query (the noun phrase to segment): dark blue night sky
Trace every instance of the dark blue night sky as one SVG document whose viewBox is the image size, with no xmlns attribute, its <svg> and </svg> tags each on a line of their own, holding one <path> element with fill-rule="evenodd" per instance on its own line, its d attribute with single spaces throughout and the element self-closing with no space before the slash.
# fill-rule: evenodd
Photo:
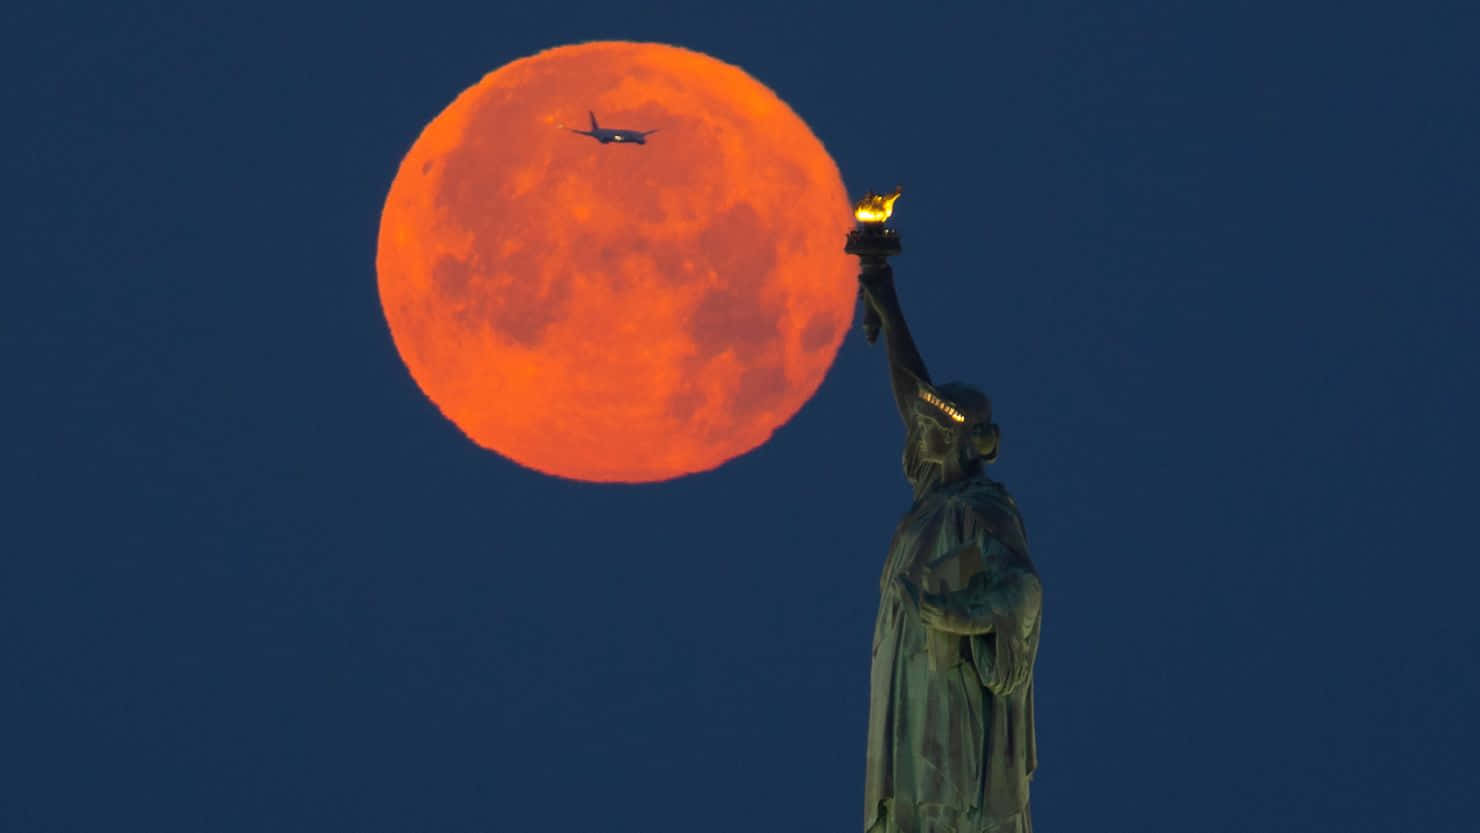
<svg viewBox="0 0 1480 833">
<path fill-rule="evenodd" d="M 419 392 L 395 352 L 375 292 L 378 214 L 399 160 L 429 118 L 488 71 L 543 48 L 591 39 L 659 40 L 739 64 L 785 99 L 827 145 L 853 194 L 901 182 L 899 294 L 932 372 L 980 384 L 993 396 L 1005 439 L 996 475 L 1019 499 L 1047 594 L 1036 690 L 1041 768 L 1034 783 L 1034 821 L 1043 833 L 1470 833 L 1480 821 L 1480 650 L 1475 533 L 1480 293 L 1476 14 L 1464 4 L 1258 3 L 658 4 L 635 2 L 460 5 L 18 4 L 0 14 L 3 211 L 4 500 L 0 507 L 0 830 L 4 833 L 843 831 L 860 830 L 869 642 L 887 540 L 909 500 L 881 351 L 850 335 L 816 397 L 765 446 L 712 472 L 652 486 L 595 485 L 545 478 L 474 446 Z"/>
</svg>

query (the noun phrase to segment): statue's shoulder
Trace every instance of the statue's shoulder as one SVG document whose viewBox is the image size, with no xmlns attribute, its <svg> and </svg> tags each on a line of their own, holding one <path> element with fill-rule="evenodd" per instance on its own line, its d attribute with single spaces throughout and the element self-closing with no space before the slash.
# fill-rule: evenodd
<svg viewBox="0 0 1480 833">
<path fill-rule="evenodd" d="M 1026 533 L 1017 504 L 1004 485 L 979 474 L 948 498 L 955 509 L 962 514 L 968 526 L 976 527 L 1024 557 L 1028 556 Z"/>
<path fill-rule="evenodd" d="M 1005 486 L 982 475 L 971 478 L 949 496 L 948 500 L 957 506 L 970 510 L 992 512 L 1006 512 L 1014 516 L 1018 514 L 1016 502 Z"/>
</svg>

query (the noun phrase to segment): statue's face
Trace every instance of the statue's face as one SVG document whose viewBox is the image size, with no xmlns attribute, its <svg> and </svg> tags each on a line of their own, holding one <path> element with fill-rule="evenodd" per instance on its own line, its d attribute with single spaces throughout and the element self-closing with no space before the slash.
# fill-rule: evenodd
<svg viewBox="0 0 1480 833">
<path fill-rule="evenodd" d="M 928 469 L 958 462 L 964 467 L 994 462 L 997 454 L 997 428 L 991 421 L 990 400 L 976 388 L 956 383 L 948 383 L 937 389 L 925 389 L 929 396 L 924 395 L 915 403 L 914 424 L 904 456 L 905 476 L 918 487 L 930 477 Z"/>
<path fill-rule="evenodd" d="M 968 459 L 976 458 L 987 464 L 996 460 L 997 453 L 998 434 L 996 425 L 988 422 L 974 422 L 965 427 L 949 427 L 927 416 L 919 416 L 921 427 L 917 434 L 916 459 L 922 463 L 940 465 L 949 458 Z"/>
<path fill-rule="evenodd" d="M 919 433 L 917 454 L 920 461 L 925 463 L 942 464 L 949 455 L 957 453 L 955 432 L 944 427 L 937 421 L 928 417 L 922 417 L 923 429 Z"/>
</svg>

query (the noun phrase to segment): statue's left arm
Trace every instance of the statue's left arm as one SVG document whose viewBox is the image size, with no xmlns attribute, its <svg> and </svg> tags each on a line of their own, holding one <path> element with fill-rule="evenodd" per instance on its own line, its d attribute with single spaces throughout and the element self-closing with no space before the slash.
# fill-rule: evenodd
<svg viewBox="0 0 1480 833">
<path fill-rule="evenodd" d="M 962 590 L 940 594 L 924 593 L 920 596 L 922 617 L 926 624 L 939 630 L 966 635 L 975 635 L 1001 631 L 1003 625 L 1012 624 L 1010 630 L 1026 635 L 1041 613 L 1042 597 L 1041 583 L 1033 569 L 1015 559 L 1001 557 L 1008 554 L 1005 547 L 994 538 L 988 538 L 983 542 L 969 545 L 981 549 L 982 562 L 1002 565 L 976 574 Z"/>
<path fill-rule="evenodd" d="M 1029 563 L 1008 551 L 1000 541 L 988 536 L 970 545 L 982 548 L 982 562 L 991 566 L 973 577 L 964 589 L 944 594 L 923 593 L 920 597 L 921 622 L 934 630 L 965 637 L 993 637 L 990 641 L 993 656 L 981 658 L 983 680 L 996 694 L 1006 694 L 1021 687 L 1031 674 L 1036 648 L 1034 636 L 1038 628 L 1042 607 L 1042 585 Z"/>
</svg>

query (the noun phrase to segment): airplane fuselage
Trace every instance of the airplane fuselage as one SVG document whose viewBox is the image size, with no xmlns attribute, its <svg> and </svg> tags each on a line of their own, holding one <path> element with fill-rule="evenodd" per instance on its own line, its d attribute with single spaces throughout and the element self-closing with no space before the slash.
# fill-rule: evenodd
<svg viewBox="0 0 1480 833">
<path fill-rule="evenodd" d="M 602 144 L 615 143 L 645 144 L 645 137 L 642 133 L 637 131 L 615 130 L 602 129 L 597 131 L 588 132 L 584 135 L 590 135 Z"/>
<path fill-rule="evenodd" d="M 603 144 L 617 143 L 626 144 L 646 144 L 646 136 L 657 131 L 653 130 L 644 131 L 640 130 L 601 128 L 593 112 L 589 113 L 591 125 L 591 130 L 578 130 L 574 128 L 564 128 L 578 134 L 591 137 Z"/>
</svg>

